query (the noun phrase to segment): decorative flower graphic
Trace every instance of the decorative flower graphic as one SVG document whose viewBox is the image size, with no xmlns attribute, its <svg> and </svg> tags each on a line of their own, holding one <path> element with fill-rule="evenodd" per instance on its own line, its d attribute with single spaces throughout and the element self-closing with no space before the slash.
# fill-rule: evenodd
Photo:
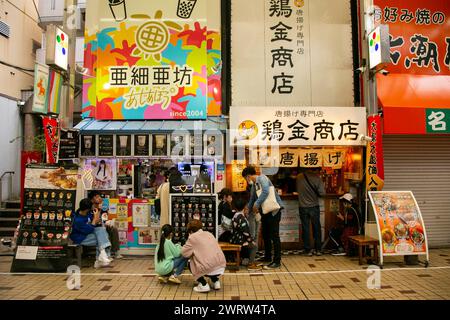
<svg viewBox="0 0 450 320">
<path fill-rule="evenodd" d="M 148 59 L 152 55 L 156 61 L 160 61 L 161 57 L 160 53 L 165 50 L 169 43 L 170 35 L 170 30 L 180 31 L 183 27 L 171 21 L 163 20 L 161 21 L 152 21 L 142 24 L 138 29 L 135 36 L 137 47 L 133 50 L 132 55 L 136 57 L 143 55 L 144 59 Z M 132 18 L 141 19 L 152 19 L 147 15 L 133 15 Z M 155 14 L 155 20 L 162 19 L 162 11 L 158 10 Z"/>
</svg>

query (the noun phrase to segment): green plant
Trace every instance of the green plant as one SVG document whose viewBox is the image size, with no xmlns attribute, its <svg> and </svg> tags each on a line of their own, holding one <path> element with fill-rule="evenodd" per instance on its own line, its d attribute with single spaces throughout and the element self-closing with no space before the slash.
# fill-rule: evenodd
<svg viewBox="0 0 450 320">
<path fill-rule="evenodd" d="M 44 134 L 41 134 L 34 137 L 34 149 L 35 151 L 39 151 L 43 153 L 45 152 L 46 145 L 45 136 Z"/>
</svg>

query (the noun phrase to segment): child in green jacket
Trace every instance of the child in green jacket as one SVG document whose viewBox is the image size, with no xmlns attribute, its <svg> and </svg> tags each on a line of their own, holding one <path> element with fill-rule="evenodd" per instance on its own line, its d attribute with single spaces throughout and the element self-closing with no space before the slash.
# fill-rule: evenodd
<svg viewBox="0 0 450 320">
<path fill-rule="evenodd" d="M 173 226 L 167 224 L 162 227 L 161 234 L 160 242 L 156 248 L 155 261 L 155 270 L 159 276 L 159 281 L 166 284 L 168 280 L 173 283 L 180 284 L 181 282 L 178 277 L 183 271 L 186 265 L 188 260 L 181 255 L 181 247 L 179 243 L 175 245 L 172 241 L 173 233 Z"/>
</svg>

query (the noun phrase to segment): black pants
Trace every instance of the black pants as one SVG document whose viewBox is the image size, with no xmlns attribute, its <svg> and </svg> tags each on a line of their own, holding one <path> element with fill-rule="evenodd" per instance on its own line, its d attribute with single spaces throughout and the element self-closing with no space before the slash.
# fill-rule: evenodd
<svg viewBox="0 0 450 320">
<path fill-rule="evenodd" d="M 265 259 L 273 261 L 274 263 L 281 263 L 281 245 L 279 233 L 279 225 L 281 218 L 281 208 L 275 216 L 271 213 L 266 214 L 262 214 L 261 220 L 262 226 L 262 234 L 264 243 L 265 253 Z M 274 252 L 274 256 L 273 260 L 272 259 L 272 242 L 273 244 Z"/>
<path fill-rule="evenodd" d="M 109 236 L 109 238 L 111 245 L 111 252 L 114 253 L 118 252 L 120 248 L 120 244 L 119 237 L 118 229 L 113 226 L 106 226 L 106 229 Z"/>
<path fill-rule="evenodd" d="M 203 285 L 204 287 L 207 283 L 207 282 L 205 278 L 206 277 L 210 278 L 213 283 L 217 282 L 219 280 L 219 276 L 221 275 L 205 275 L 207 276 L 203 276 L 197 279 L 197 281 Z"/>
</svg>

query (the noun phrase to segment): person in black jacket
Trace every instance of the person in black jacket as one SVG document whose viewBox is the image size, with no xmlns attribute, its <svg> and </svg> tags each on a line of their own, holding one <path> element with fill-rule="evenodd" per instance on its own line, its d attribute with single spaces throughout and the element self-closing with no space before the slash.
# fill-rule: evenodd
<svg viewBox="0 0 450 320">
<path fill-rule="evenodd" d="M 220 202 L 218 208 L 218 213 L 219 235 L 219 242 L 229 242 L 231 237 L 232 223 L 232 219 L 234 215 L 232 208 L 232 203 L 233 199 L 232 195 L 233 195 L 231 190 L 227 188 L 223 188 L 219 193 L 219 198 Z"/>
</svg>

